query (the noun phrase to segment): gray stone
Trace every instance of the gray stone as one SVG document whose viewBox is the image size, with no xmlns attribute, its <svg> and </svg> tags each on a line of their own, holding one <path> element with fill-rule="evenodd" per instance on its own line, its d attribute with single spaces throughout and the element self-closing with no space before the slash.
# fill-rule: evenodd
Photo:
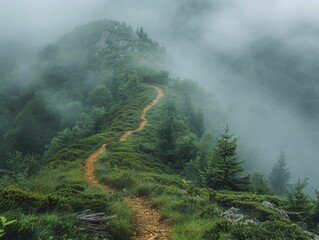
<svg viewBox="0 0 319 240">
<path fill-rule="evenodd" d="M 303 232 L 308 235 L 311 239 L 315 240 L 319 240 L 319 236 L 312 232 L 306 230 L 304 231 Z"/>
<path fill-rule="evenodd" d="M 263 201 L 261 204 L 266 207 L 273 208 L 275 207 L 274 204 L 268 201 Z"/>
<path fill-rule="evenodd" d="M 102 32 L 100 38 L 97 43 L 97 47 L 102 49 L 106 48 L 119 41 L 119 35 L 110 31 L 105 30 L 103 31 Z"/>
<path fill-rule="evenodd" d="M 288 214 L 282 209 L 275 207 L 275 204 L 272 203 L 268 201 L 264 201 L 260 204 L 262 204 L 262 206 L 267 207 L 273 209 L 275 209 L 277 211 L 283 216 L 287 218 L 289 218 Z"/>
<path fill-rule="evenodd" d="M 232 207 L 228 210 L 227 210 L 220 214 L 220 217 L 227 219 L 227 220 L 236 223 L 234 222 L 238 222 L 244 219 L 245 217 L 245 215 L 239 213 L 240 211 L 240 209 L 238 208 Z"/>
</svg>

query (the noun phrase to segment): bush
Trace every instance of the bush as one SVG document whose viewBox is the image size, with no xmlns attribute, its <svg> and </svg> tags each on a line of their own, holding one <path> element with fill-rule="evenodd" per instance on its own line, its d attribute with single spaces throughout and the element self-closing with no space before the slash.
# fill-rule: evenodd
<svg viewBox="0 0 319 240">
<path fill-rule="evenodd" d="M 138 185 L 135 191 L 136 191 L 136 195 L 140 197 L 149 197 L 151 194 L 155 186 L 154 184 L 150 183 L 143 183 Z"/>
<path fill-rule="evenodd" d="M 132 175 L 133 175 L 132 172 L 125 171 L 121 171 L 111 178 L 107 179 L 107 182 L 111 185 L 117 189 L 121 190 L 124 189 L 131 188 L 136 185 L 137 181 Z"/>
<path fill-rule="evenodd" d="M 221 237 L 226 235 L 229 237 L 226 239 L 236 239 L 240 240 L 249 239 L 255 240 L 266 239 L 297 239 L 304 240 L 309 239 L 306 234 L 303 233 L 301 229 L 292 224 L 280 221 L 267 221 L 261 224 L 256 225 L 256 224 L 247 225 L 238 223 L 239 224 L 232 223 L 228 221 L 223 219 L 215 220 L 213 227 L 204 234 L 204 239 L 211 240 L 220 239 L 224 239 Z"/>
</svg>

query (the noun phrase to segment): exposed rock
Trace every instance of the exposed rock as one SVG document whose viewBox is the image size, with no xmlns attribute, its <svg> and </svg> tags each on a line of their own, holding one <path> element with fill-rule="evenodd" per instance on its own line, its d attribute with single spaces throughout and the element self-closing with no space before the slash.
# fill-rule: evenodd
<svg viewBox="0 0 319 240">
<path fill-rule="evenodd" d="M 124 48 L 129 44 L 129 41 L 124 40 L 120 40 L 119 43 L 119 47 Z"/>
<path fill-rule="evenodd" d="M 262 206 L 274 209 L 280 213 L 282 215 L 287 218 L 289 218 L 288 214 L 282 209 L 275 207 L 275 204 L 272 203 L 268 201 L 264 201 L 260 204 L 262 204 Z"/>
<path fill-rule="evenodd" d="M 97 43 L 97 47 L 103 49 L 109 47 L 116 42 L 118 42 L 120 38 L 120 36 L 119 35 L 115 33 L 110 31 L 105 30 L 103 31 L 102 32 L 99 41 Z"/>
<path fill-rule="evenodd" d="M 311 239 L 315 240 L 319 240 L 319 236 L 315 234 L 312 232 L 306 230 L 304 231 L 303 232 L 308 235 Z"/>
<path fill-rule="evenodd" d="M 136 48 L 132 46 L 129 46 L 127 50 L 127 51 L 135 53 L 140 51 Z"/>
<path fill-rule="evenodd" d="M 240 211 L 240 209 L 238 208 L 232 207 L 228 210 L 227 210 L 220 214 L 220 217 L 227 219 L 229 221 L 234 222 L 238 222 L 244 219 L 245 217 L 245 215 L 239 213 Z"/>
<path fill-rule="evenodd" d="M 259 223 L 258 221 L 250 219 L 246 219 L 248 220 L 243 221 L 243 224 L 248 225 L 255 225 Z"/>
<path fill-rule="evenodd" d="M 263 201 L 261 204 L 266 207 L 273 208 L 276 206 L 272 203 L 268 201 Z"/>
<path fill-rule="evenodd" d="M 286 211 L 282 210 L 284 209 L 275 208 L 280 214 L 287 218 L 289 218 L 289 217 Z"/>
</svg>

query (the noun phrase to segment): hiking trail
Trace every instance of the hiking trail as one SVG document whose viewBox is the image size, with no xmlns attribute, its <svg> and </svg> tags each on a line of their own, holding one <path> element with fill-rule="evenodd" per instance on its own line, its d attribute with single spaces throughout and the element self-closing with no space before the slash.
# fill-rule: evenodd
<svg viewBox="0 0 319 240">
<path fill-rule="evenodd" d="M 133 240 L 168 240 L 171 232 L 171 228 L 166 224 L 165 224 L 160 221 L 160 215 L 159 211 L 150 207 L 150 203 L 144 198 L 137 197 L 133 196 L 123 197 L 128 204 L 135 212 L 137 231 L 134 237 L 133 235 Z M 105 191 L 112 192 L 116 191 L 108 185 L 100 183 L 95 175 L 95 171 L 97 159 L 100 154 L 105 151 L 106 144 L 103 144 L 100 148 L 90 155 L 86 160 L 84 168 L 84 175 L 87 182 L 91 184 L 96 186 Z M 164 94 L 163 90 L 156 86 L 152 86 L 156 89 L 157 94 L 156 98 L 141 111 L 140 116 L 140 121 L 138 126 L 136 129 L 127 131 L 121 136 L 119 137 L 119 141 L 125 141 L 132 133 L 137 132 L 143 129 L 147 124 L 146 114 L 160 99 Z"/>
</svg>

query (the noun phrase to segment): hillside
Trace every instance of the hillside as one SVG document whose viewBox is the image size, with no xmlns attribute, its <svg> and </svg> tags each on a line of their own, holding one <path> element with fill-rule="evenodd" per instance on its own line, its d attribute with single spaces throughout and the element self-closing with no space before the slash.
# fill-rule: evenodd
<svg viewBox="0 0 319 240">
<path fill-rule="evenodd" d="M 2 85 L 0 97 L 1 121 L 0 131 L 1 141 L 0 215 L 1 219 L 0 238 L 5 239 L 152 239 L 190 239 L 313 239 L 318 230 L 319 202 L 305 196 L 301 183 L 292 189 L 287 199 L 274 195 L 263 175 L 253 178 L 246 173 L 244 163 L 236 157 L 237 141 L 226 124 L 227 111 L 220 108 L 213 95 L 199 86 L 193 80 L 173 79 L 165 69 L 165 49 L 149 38 L 141 27 L 135 31 L 125 24 L 106 20 L 100 20 L 77 28 L 40 52 L 28 70 L 11 68 L 3 72 L 0 79 Z M 23 85 L 15 84 L 22 81 Z"/>
</svg>

